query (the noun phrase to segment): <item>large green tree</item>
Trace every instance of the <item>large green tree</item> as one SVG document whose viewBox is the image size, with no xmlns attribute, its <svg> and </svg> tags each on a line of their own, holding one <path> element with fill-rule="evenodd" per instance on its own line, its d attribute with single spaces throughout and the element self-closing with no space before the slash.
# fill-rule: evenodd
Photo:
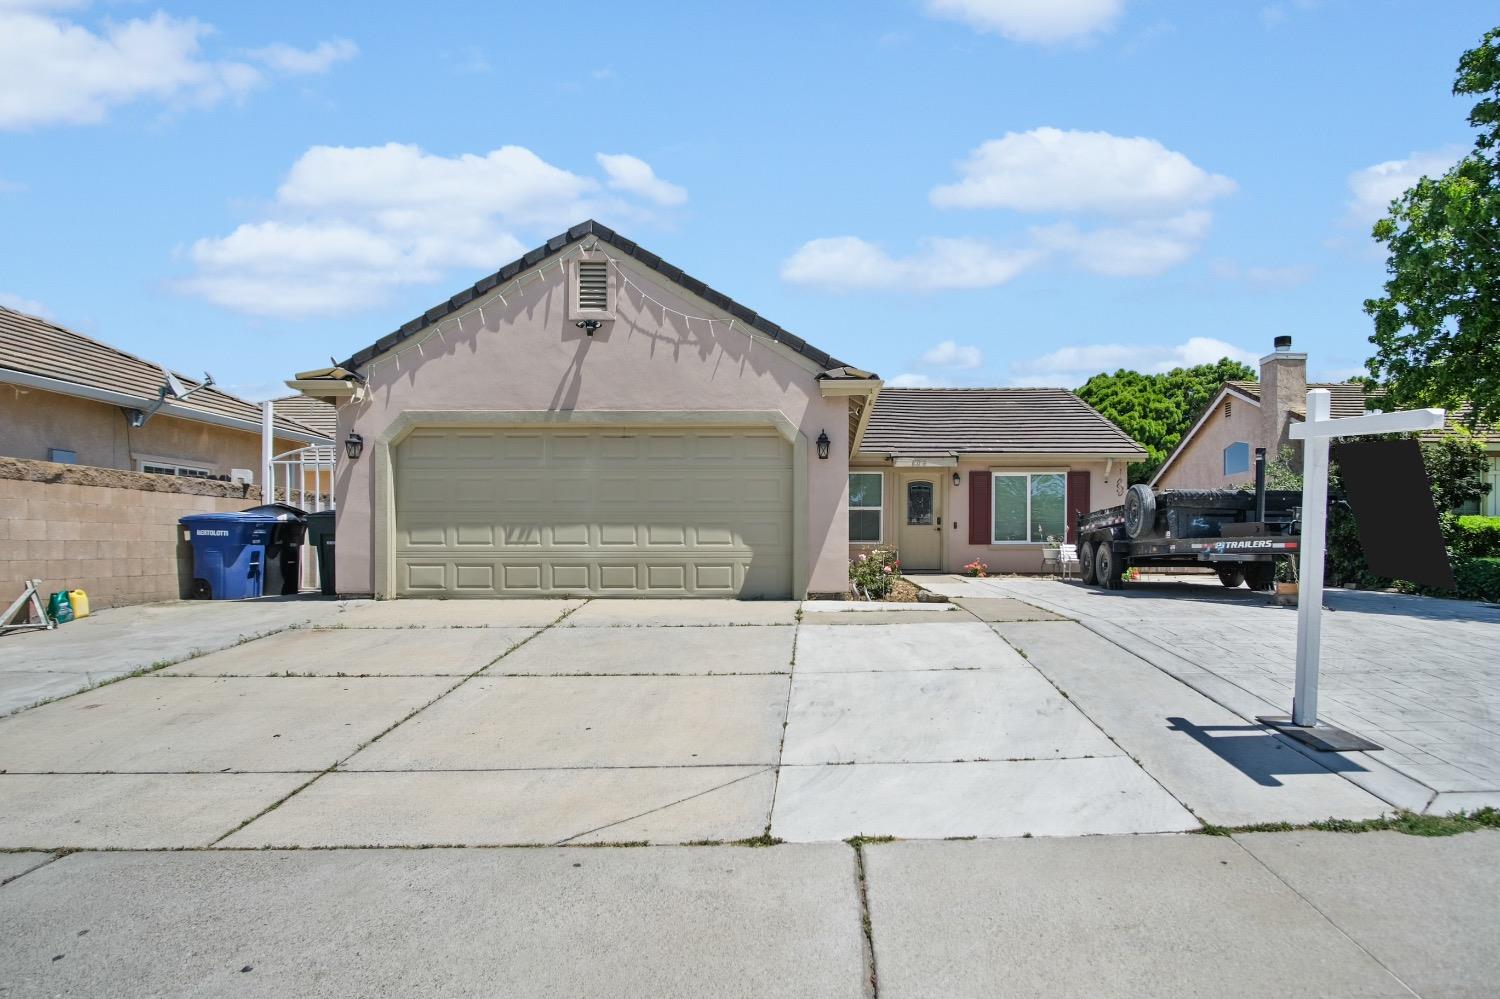
<svg viewBox="0 0 1500 999">
<path fill-rule="evenodd" d="M 1146 374 L 1124 369 L 1091 377 L 1076 394 L 1144 446 L 1148 452 L 1148 460 L 1130 466 L 1131 483 L 1147 481 L 1152 477 L 1225 381 L 1255 379 L 1255 373 L 1244 364 L 1225 358 L 1214 363 L 1175 369 L 1166 373 Z"/>
<path fill-rule="evenodd" d="M 1473 150 L 1440 178 L 1423 178 L 1394 202 L 1373 229 L 1374 238 L 1389 248 L 1384 296 L 1365 301 L 1365 310 L 1373 319 L 1375 356 L 1368 361 L 1369 383 L 1387 386 L 1386 408 L 1472 405 L 1472 421 L 1486 424 L 1500 419 L 1500 159 L 1500 28 L 1488 31 L 1479 47 L 1462 54 L 1453 93 L 1478 98 L 1467 119 L 1478 131 Z"/>
</svg>

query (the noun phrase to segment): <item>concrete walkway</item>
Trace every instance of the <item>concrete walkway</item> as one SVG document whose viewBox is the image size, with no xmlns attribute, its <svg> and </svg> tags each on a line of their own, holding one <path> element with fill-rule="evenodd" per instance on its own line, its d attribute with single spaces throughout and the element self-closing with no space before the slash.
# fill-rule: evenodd
<svg viewBox="0 0 1500 999">
<path fill-rule="evenodd" d="M 1463 601 L 1337 590 L 1326 593 L 1320 710 L 1323 719 L 1364 735 L 1383 747 L 1382 752 L 1316 756 L 1335 765 L 1351 781 L 1395 806 L 1439 814 L 1500 804 L 1500 620 L 1500 608 Z M 1288 713 L 1295 669 L 1296 614 L 1242 588 L 1228 591 L 1216 582 L 1137 582 L 1115 592 L 1047 579 L 1004 577 L 976 580 L 957 577 L 924 577 L 923 584 L 959 599 L 1016 598 L 1074 620 L 1139 661 L 1147 662 L 1231 712 L 1243 726 L 1258 715 Z M 1199 729 L 1193 733 L 1206 740 L 1234 733 Z"/>
<path fill-rule="evenodd" d="M 0 855 L 0 992 L 7 996 L 453 996 L 878 997 L 882 999 L 1190 995 L 1281 999 L 1290 986 L 1329 999 L 1489 997 L 1500 974 L 1500 936 L 1491 900 L 1500 889 L 1500 832 L 1479 832 L 1441 839 L 1372 834 L 1290 833 L 1216 837 L 1186 835 L 737 847 L 125 852 Z"/>
</svg>

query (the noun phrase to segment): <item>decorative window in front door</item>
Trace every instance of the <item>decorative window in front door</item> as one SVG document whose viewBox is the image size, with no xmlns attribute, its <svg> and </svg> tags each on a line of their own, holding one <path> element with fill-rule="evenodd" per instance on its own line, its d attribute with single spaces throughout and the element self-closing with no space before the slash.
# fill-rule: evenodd
<svg viewBox="0 0 1500 999">
<path fill-rule="evenodd" d="M 907 525 L 930 525 L 934 524 L 933 493 L 933 483 L 926 481 L 914 481 L 907 484 Z"/>
</svg>

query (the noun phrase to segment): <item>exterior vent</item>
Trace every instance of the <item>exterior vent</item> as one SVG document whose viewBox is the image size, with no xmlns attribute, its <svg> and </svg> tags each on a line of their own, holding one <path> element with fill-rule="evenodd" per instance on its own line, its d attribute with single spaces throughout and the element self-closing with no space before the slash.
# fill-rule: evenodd
<svg viewBox="0 0 1500 999">
<path fill-rule="evenodd" d="M 1226 419 L 1231 417 L 1232 413 L 1232 405 L 1230 400 L 1226 399 L 1223 408 L 1223 415 Z"/>
<path fill-rule="evenodd" d="M 577 265 L 577 303 L 579 312 L 607 312 L 609 307 L 608 266 L 607 261 L 579 261 Z"/>
</svg>

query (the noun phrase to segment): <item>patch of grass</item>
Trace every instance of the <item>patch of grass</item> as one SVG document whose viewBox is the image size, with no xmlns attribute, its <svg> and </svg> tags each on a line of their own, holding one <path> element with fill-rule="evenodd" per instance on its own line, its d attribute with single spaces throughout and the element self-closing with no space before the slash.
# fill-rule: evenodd
<svg viewBox="0 0 1500 999">
<path fill-rule="evenodd" d="M 651 846 L 650 842 L 645 840 L 637 841 L 609 841 L 582 843 L 572 843 L 567 845 L 573 848 L 637 848 Z"/>
<path fill-rule="evenodd" d="M 858 849 L 867 845 L 888 843 L 896 841 L 896 837 L 891 835 L 867 835 L 862 834 L 847 838 L 844 842 L 854 848 Z"/>
<path fill-rule="evenodd" d="M 1307 830 L 1346 833 L 1359 833 L 1379 831 L 1391 831 L 1414 836 L 1437 837 L 1450 836 L 1482 829 L 1500 829 L 1500 809 L 1485 807 L 1472 812 L 1461 811 L 1444 815 L 1423 815 L 1404 810 L 1378 818 L 1357 820 L 1332 818 L 1301 824 L 1283 822 L 1228 826 L 1205 823 L 1199 834 L 1213 836 L 1230 836 L 1241 833 L 1264 832 L 1285 832 Z"/>
<path fill-rule="evenodd" d="M 758 836 L 729 842 L 728 845 L 734 846 L 754 848 L 770 847 L 784 844 L 784 840 L 771 834 L 767 831 Z"/>
</svg>

